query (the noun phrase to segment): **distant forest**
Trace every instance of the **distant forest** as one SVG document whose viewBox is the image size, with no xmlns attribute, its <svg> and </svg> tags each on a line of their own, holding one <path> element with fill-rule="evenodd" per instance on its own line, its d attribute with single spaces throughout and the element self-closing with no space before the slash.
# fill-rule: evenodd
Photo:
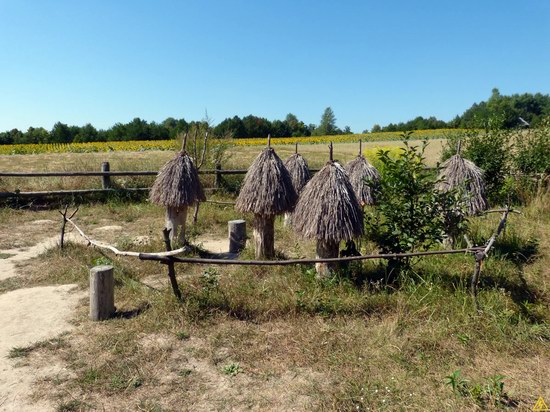
<svg viewBox="0 0 550 412">
<path fill-rule="evenodd" d="M 58 121 L 50 131 L 42 127 L 29 127 L 27 131 L 14 129 L 0 133 L 0 144 L 56 143 L 139 140 L 164 140 L 173 138 L 179 133 L 188 131 L 198 126 L 210 125 L 213 136 L 220 138 L 238 138 L 261 137 L 269 135 L 276 137 L 349 134 L 353 133 L 349 127 L 340 128 L 336 126 L 336 116 L 329 106 L 322 114 L 319 125 L 305 123 L 290 113 L 282 120 L 271 120 L 252 115 L 241 118 L 237 116 L 225 119 L 216 125 L 211 125 L 208 120 L 190 121 L 183 119 L 168 118 L 162 122 L 148 122 L 139 118 L 134 119 L 128 123 L 117 123 L 107 130 L 99 130 L 89 123 L 83 126 L 71 126 Z M 487 101 L 475 103 L 461 115 L 448 122 L 433 117 L 425 118 L 421 116 L 409 121 L 395 124 L 391 123 L 385 126 L 375 125 L 362 133 L 390 131 L 403 131 L 448 128 L 459 128 L 482 127 L 490 118 L 497 118 L 504 128 L 523 127 L 529 125 L 535 126 L 545 117 L 550 115 L 550 95 L 524 93 L 505 96 L 500 94 L 499 90 L 495 88 Z"/>
</svg>

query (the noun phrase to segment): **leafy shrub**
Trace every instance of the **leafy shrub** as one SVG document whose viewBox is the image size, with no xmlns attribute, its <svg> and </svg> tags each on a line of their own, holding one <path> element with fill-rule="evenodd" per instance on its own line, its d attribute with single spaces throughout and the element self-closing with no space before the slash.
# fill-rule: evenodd
<svg viewBox="0 0 550 412">
<path fill-rule="evenodd" d="M 428 142 L 423 142 L 422 147 L 410 146 L 405 139 L 405 146 L 397 156 L 390 156 L 388 151 L 379 150 L 379 159 L 382 164 L 377 207 L 367 211 L 365 217 L 366 232 L 369 239 L 375 242 L 384 253 L 402 253 L 426 249 L 443 240 L 449 232 L 455 237 L 465 229 L 464 213 L 458 201 L 462 197 L 454 191 L 443 193 L 436 189 L 436 178 L 433 172 L 426 169 L 423 153 Z M 411 135 L 405 134 L 406 139 Z M 408 261 L 401 261 L 407 265 Z"/>
<path fill-rule="evenodd" d="M 535 173 L 550 173 L 550 118 L 544 120 L 538 128 L 528 130 L 520 135 L 515 144 L 515 149 L 514 164 L 518 171 L 528 174 Z"/>
</svg>

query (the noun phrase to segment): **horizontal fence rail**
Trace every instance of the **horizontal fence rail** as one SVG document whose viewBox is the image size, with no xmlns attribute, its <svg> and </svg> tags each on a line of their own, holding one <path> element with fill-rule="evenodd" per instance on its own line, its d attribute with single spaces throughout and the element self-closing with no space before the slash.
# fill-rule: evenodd
<svg viewBox="0 0 550 412">
<path fill-rule="evenodd" d="M 0 177 L 67 177 L 90 176 L 156 176 L 159 171 L 83 171 L 81 172 L 0 172 Z M 210 175 L 214 175 L 218 174 L 223 175 L 233 175 L 246 174 L 248 169 L 209 169 L 207 170 L 199 170 L 197 174 Z M 310 169 L 310 171 L 314 173 L 320 171 L 317 169 Z"/>
</svg>

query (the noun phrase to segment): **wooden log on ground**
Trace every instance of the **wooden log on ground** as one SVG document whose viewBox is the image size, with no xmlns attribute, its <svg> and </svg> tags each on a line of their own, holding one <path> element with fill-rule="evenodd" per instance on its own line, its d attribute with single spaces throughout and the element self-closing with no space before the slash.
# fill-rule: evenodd
<svg viewBox="0 0 550 412">
<path fill-rule="evenodd" d="M 93 267 L 90 271 L 90 319 L 94 321 L 99 321 L 109 319 L 115 313 L 114 298 L 114 284 L 113 267 L 106 265 Z"/>
<path fill-rule="evenodd" d="M 238 253 L 245 248 L 246 244 L 246 224 L 245 220 L 233 220 L 228 222 L 229 246 L 229 253 Z"/>
</svg>

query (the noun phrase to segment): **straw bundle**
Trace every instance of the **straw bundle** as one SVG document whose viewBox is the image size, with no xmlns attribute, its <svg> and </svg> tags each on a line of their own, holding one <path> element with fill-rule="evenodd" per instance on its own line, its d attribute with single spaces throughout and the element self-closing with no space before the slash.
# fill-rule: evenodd
<svg viewBox="0 0 550 412">
<path fill-rule="evenodd" d="M 297 200 L 297 195 L 294 189 L 290 175 L 283 163 L 272 148 L 268 146 L 258 156 L 248 170 L 236 203 L 236 209 L 241 212 L 249 212 L 255 214 L 253 226 L 254 230 L 255 252 L 257 259 L 274 257 L 274 216 L 292 210 Z"/>
<path fill-rule="evenodd" d="M 348 175 L 354 191 L 361 206 L 375 204 L 375 194 L 378 183 L 381 177 L 377 169 L 369 163 L 367 159 L 363 155 L 359 154 L 355 159 L 346 164 L 345 169 Z"/>
<path fill-rule="evenodd" d="M 291 155 L 285 162 L 285 166 L 289 172 L 292 182 L 294 189 L 298 195 L 302 190 L 311 177 L 307 162 L 303 156 L 298 153 L 297 146 L 296 142 L 296 150 L 295 154 Z M 285 226 L 290 223 L 291 213 L 287 212 L 285 216 L 284 222 Z"/>
<path fill-rule="evenodd" d="M 294 228 L 302 237 L 317 240 L 317 256 L 324 258 L 338 257 L 339 244 L 341 240 L 350 240 L 361 235 L 363 231 L 363 215 L 352 186 L 345 171 L 340 164 L 331 160 L 310 180 L 303 190 L 293 213 L 292 224 Z M 323 276 L 330 274 L 332 265 L 324 264 L 316 264 L 318 275 Z"/>
<path fill-rule="evenodd" d="M 180 208 L 183 206 L 188 206 L 206 200 L 199 178 L 197 171 L 190 156 L 185 152 L 180 152 L 175 158 L 167 162 L 160 170 L 151 189 L 149 196 L 150 201 L 156 204 L 173 208 Z"/>
<path fill-rule="evenodd" d="M 166 207 L 166 228 L 170 230 L 170 238 L 173 243 L 177 238 L 181 243 L 185 243 L 185 228 L 188 206 L 206 200 L 196 169 L 191 158 L 185 151 L 181 151 L 175 158 L 167 162 L 160 170 L 151 189 L 149 196 L 149 200 L 153 203 Z"/>
<path fill-rule="evenodd" d="M 301 154 L 295 153 L 286 160 L 284 164 L 287 169 L 289 173 L 291 178 L 292 184 L 297 194 L 299 194 L 302 190 L 311 177 L 307 162 Z"/>
<path fill-rule="evenodd" d="M 483 178 L 483 170 L 478 167 L 471 161 L 463 158 L 459 155 L 455 154 L 441 165 L 441 170 L 439 176 L 440 181 L 437 186 L 440 191 L 447 191 L 458 186 L 464 190 L 464 194 L 468 207 L 468 214 L 475 215 L 487 209 L 488 205 L 485 192 L 485 184 Z"/>
</svg>

